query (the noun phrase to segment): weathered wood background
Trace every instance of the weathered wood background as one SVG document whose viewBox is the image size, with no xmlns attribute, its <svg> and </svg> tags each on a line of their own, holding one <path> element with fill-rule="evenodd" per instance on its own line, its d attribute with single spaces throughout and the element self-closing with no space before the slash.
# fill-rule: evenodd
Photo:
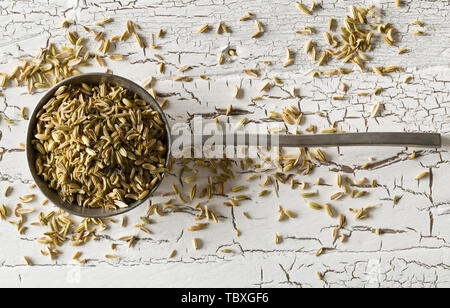
<svg viewBox="0 0 450 308">
<path fill-rule="evenodd" d="M 266 116 L 266 110 L 278 110 L 291 105 L 299 105 L 306 118 L 301 130 L 312 124 L 324 129 L 336 121 L 339 129 L 347 131 L 428 131 L 449 134 L 450 130 L 450 1 L 403 0 L 402 8 L 396 8 L 393 0 L 361 1 L 317 1 L 320 7 L 311 17 L 298 12 L 292 0 L 264 1 L 209 0 L 187 1 L 113 1 L 81 0 L 59 1 L 29 0 L 2 0 L 0 7 L 0 72 L 9 72 L 21 58 L 33 55 L 49 41 L 63 44 L 65 32 L 60 25 L 64 18 L 73 19 L 76 24 L 71 28 L 84 35 L 81 25 L 90 25 L 106 16 L 115 20 L 104 28 L 109 37 L 123 32 L 127 19 L 137 22 L 146 41 L 162 27 L 166 34 L 155 42 L 162 48 L 140 50 L 132 39 L 117 45 L 115 53 L 127 55 L 126 61 L 118 62 L 106 61 L 113 72 L 137 81 L 153 75 L 156 79 L 154 89 L 169 102 L 166 110 L 172 123 L 189 121 L 195 115 L 226 118 L 217 111 L 231 104 L 248 112 L 247 117 L 257 122 Z M 111 224 L 111 229 L 98 233 L 100 239 L 81 248 L 66 246 L 61 248 L 63 253 L 55 262 L 39 254 L 41 246 L 35 241 L 46 229 L 31 226 L 22 236 L 7 222 L 0 222 L 0 286 L 71 286 L 266 287 L 363 287 L 372 286 L 395 287 L 450 287 L 450 159 L 447 146 L 438 150 L 418 150 L 420 157 L 412 161 L 406 158 L 413 149 L 395 148 L 346 148 L 325 150 L 331 162 L 317 167 L 311 176 L 297 179 L 313 183 L 321 176 L 326 184 L 309 189 L 321 191 L 317 202 L 326 202 L 337 189 L 333 187 L 337 172 L 348 172 L 352 178 L 376 179 L 379 184 L 365 198 L 344 200 L 332 203 L 338 211 L 348 214 L 348 209 L 380 204 L 370 219 L 355 222 L 349 214 L 345 234 L 351 236 L 346 243 L 332 243 L 331 232 L 337 222 L 306 207 L 299 191 L 280 185 L 280 197 L 258 198 L 258 182 L 251 184 L 247 192 L 253 199 L 232 210 L 221 205 L 225 199 L 218 197 L 210 201 L 210 207 L 220 214 L 222 222 L 196 234 L 183 231 L 193 223 L 193 213 L 178 213 L 154 219 L 158 222 L 151 226 L 152 235 L 138 234 L 139 240 L 133 249 L 117 240 L 121 236 L 138 233 L 132 227 L 146 211 L 144 207 L 128 214 L 129 228 L 123 229 Z M 363 6 L 376 5 L 384 22 L 391 22 L 397 30 L 397 47 L 390 48 L 382 42 L 371 56 L 373 65 L 399 65 L 407 71 L 382 77 L 373 74 L 356 72 L 345 76 L 313 79 L 308 73 L 315 67 L 302 51 L 306 37 L 294 33 L 308 24 L 317 30 L 313 37 L 323 47 L 323 36 L 330 17 L 342 20 L 348 13 L 349 4 Z M 26 155 L 16 144 L 24 141 L 28 122 L 19 118 L 20 107 L 27 106 L 31 111 L 43 92 L 27 96 L 25 88 L 10 88 L 0 98 L 0 115 L 17 121 L 14 125 L 0 121 L 0 190 L 9 185 L 13 187 L 12 196 L 7 199 L 0 197 L 0 202 L 13 209 L 19 196 L 35 192 L 42 201 L 41 194 L 26 187 L 33 182 L 26 166 Z M 272 76 L 282 79 L 283 85 L 274 87 L 264 95 L 264 100 L 254 103 L 249 101 Z M 250 10 L 264 26 L 264 34 L 259 39 L 249 39 L 255 31 L 254 21 L 238 22 Z M 175 83 L 169 78 L 183 65 L 193 66 L 185 75 L 195 77 L 192 83 Z M 295 220 L 276 222 L 278 204 L 298 214 Z M 238 56 L 217 66 L 217 54 L 228 47 L 236 48 Z M 331 99 L 343 81 L 350 87 L 346 100 L 336 102 Z M 425 36 L 411 35 L 412 23 L 416 18 L 425 23 Z M 380 117 L 370 118 L 370 109 L 377 99 L 386 106 Z M 295 52 L 295 65 L 283 69 L 286 46 Z M 243 68 L 261 67 L 262 77 L 251 79 L 242 74 Z M 111 243 L 117 244 L 121 261 L 105 260 Z M 214 29 L 220 19 L 231 29 L 232 34 L 216 35 Z M 358 169 L 371 155 L 380 163 L 369 171 Z M 88 263 L 81 266 L 71 258 L 76 250 L 81 250 Z M 380 96 L 358 97 L 359 92 L 370 92 L 377 87 L 385 89 Z M 163 56 L 166 68 L 164 74 L 158 74 L 158 62 L 153 53 Z M 194 252 L 191 241 L 194 236 L 202 239 L 202 249 Z M 244 90 L 239 101 L 231 98 L 235 84 Z M 208 22 L 214 30 L 200 36 L 196 31 Z M 413 178 L 423 170 L 431 172 L 431 176 L 419 182 Z M 176 177 L 170 176 L 159 191 L 167 192 Z M 301 98 L 290 98 L 289 91 L 295 84 Z M 37 201 L 33 206 L 39 211 L 49 212 L 53 207 L 42 208 Z M 330 248 L 318 258 L 314 255 L 320 247 Z M 22 256 L 29 256 L 34 265 L 27 268 Z M 396 55 L 399 47 L 410 49 L 407 55 Z M 278 246 L 274 242 L 274 233 L 281 235 L 282 241 Z M 236 254 L 224 254 L 219 251 L 224 248 L 235 250 Z M 386 232 L 379 237 L 372 232 L 377 227 Z M 174 248 L 179 252 L 170 260 L 166 257 Z M 402 197 L 398 205 L 392 205 L 394 195 Z M 407 84 L 402 83 L 407 74 L 415 77 Z M 316 272 L 324 273 L 324 282 L 317 279 Z M 83 72 L 100 70 L 95 64 Z M 247 220 L 241 212 L 248 212 L 253 219 Z M 209 81 L 198 79 L 201 74 L 209 76 Z M 272 66 L 261 65 L 265 60 L 272 61 Z M 29 216 L 28 223 L 35 219 L 37 212 Z M 236 238 L 235 227 L 243 233 Z M 326 117 L 316 117 L 317 111 Z M 236 182 L 245 178 L 245 173 Z"/>
</svg>

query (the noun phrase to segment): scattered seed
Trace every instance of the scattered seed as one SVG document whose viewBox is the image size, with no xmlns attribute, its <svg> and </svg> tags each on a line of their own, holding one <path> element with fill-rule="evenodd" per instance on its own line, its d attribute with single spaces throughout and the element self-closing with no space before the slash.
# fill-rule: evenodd
<svg viewBox="0 0 450 308">
<path fill-rule="evenodd" d="M 372 71 L 377 74 L 383 77 L 384 77 L 384 74 L 381 69 L 380 69 L 376 67 L 372 67 Z"/>
<path fill-rule="evenodd" d="M 234 186 L 236 187 L 232 187 L 231 190 L 232 193 L 237 193 L 243 191 L 245 188 L 245 186 Z"/>
<path fill-rule="evenodd" d="M 5 220 L 8 216 L 8 210 L 4 204 L 1 204 L 0 207 L 0 218 L 1 220 Z"/>
<path fill-rule="evenodd" d="M 380 102 L 376 102 L 373 106 L 371 110 L 371 117 L 375 117 L 379 116 L 380 112 L 381 112 L 382 106 Z"/>
<path fill-rule="evenodd" d="M 425 172 L 423 172 L 419 174 L 415 177 L 415 180 L 420 180 L 426 177 L 431 173 L 427 171 Z"/>
<path fill-rule="evenodd" d="M 244 68 L 243 73 L 251 77 L 255 78 L 259 77 L 259 72 L 255 70 L 251 69 L 245 69 Z"/>
<path fill-rule="evenodd" d="M 220 53 L 218 59 L 218 64 L 221 65 L 224 63 L 225 58 L 223 53 Z"/>
<path fill-rule="evenodd" d="M 177 70 L 180 72 L 184 72 L 191 69 L 191 67 L 187 65 L 181 67 Z"/>
<path fill-rule="evenodd" d="M 138 44 L 141 49 L 145 48 L 144 47 L 144 44 L 140 36 L 135 32 L 132 33 L 132 34 L 135 39 L 135 40 Z"/>
<path fill-rule="evenodd" d="M 224 253 L 229 254 L 233 254 L 236 253 L 232 250 L 228 249 L 222 249 L 221 252 Z"/>
<path fill-rule="evenodd" d="M 32 263 L 28 257 L 24 256 L 24 259 L 27 265 L 30 266 L 32 265 Z"/>
<path fill-rule="evenodd" d="M 243 127 L 248 123 L 248 119 L 246 118 L 244 118 L 240 120 L 236 127 L 236 129 L 239 129 Z"/>
<path fill-rule="evenodd" d="M 177 251 L 176 250 L 172 250 L 168 256 L 167 258 L 170 259 L 174 257 L 176 255 Z"/>
<path fill-rule="evenodd" d="M 415 35 L 422 36 L 426 34 L 425 32 L 416 30 L 414 30 L 410 32 Z"/>
<path fill-rule="evenodd" d="M 112 54 L 114 55 L 110 55 L 109 58 L 110 59 L 114 61 L 121 61 L 125 58 L 124 57 L 123 55 L 116 54 Z"/>
<path fill-rule="evenodd" d="M 324 153 L 319 149 L 315 149 L 316 157 L 317 157 L 319 161 L 324 162 L 328 161 L 327 160 L 327 159 Z"/>
<path fill-rule="evenodd" d="M 256 38 L 260 36 L 262 32 L 262 27 L 261 23 L 257 20 L 255 20 L 255 25 L 257 30 L 255 34 L 253 34 L 251 38 Z"/>
<path fill-rule="evenodd" d="M 308 202 L 307 204 L 311 209 L 316 210 L 322 210 L 323 208 L 323 206 L 317 203 L 313 202 Z"/>
<path fill-rule="evenodd" d="M 341 192 L 337 192 L 339 193 L 333 194 L 330 198 L 330 200 L 335 201 L 333 200 L 338 200 L 345 196 L 345 193 Z"/>
<path fill-rule="evenodd" d="M 393 204 L 396 205 L 397 205 L 399 201 L 399 197 L 395 195 L 393 198 Z"/>
<path fill-rule="evenodd" d="M 206 24 L 200 28 L 197 32 L 200 33 L 204 33 L 210 29 L 208 28 L 210 28 L 208 24 Z"/>
<path fill-rule="evenodd" d="M 288 59 L 287 61 L 283 63 L 283 67 L 285 68 L 291 66 L 294 62 L 294 60 L 292 59 Z"/>
<path fill-rule="evenodd" d="M 61 25 L 61 28 L 68 28 L 73 22 L 72 20 L 68 19 L 64 19 Z"/>
<path fill-rule="evenodd" d="M 328 29 L 329 31 L 333 31 L 334 27 L 334 25 L 335 19 L 331 18 L 330 17 Z"/>
<path fill-rule="evenodd" d="M 330 216 L 332 218 L 336 217 L 335 216 L 334 210 L 333 209 L 330 204 L 326 203 L 325 205 L 325 209 L 329 217 Z"/>
<path fill-rule="evenodd" d="M 240 21 L 246 21 L 252 18 L 253 15 L 249 12 L 247 14 L 240 18 Z"/>
<path fill-rule="evenodd" d="M 110 255 L 109 254 L 105 255 L 106 260 L 107 259 L 114 260 L 120 260 L 120 257 L 116 255 Z"/>
<path fill-rule="evenodd" d="M 383 88 L 378 88 L 374 89 L 374 95 L 379 95 L 383 90 Z"/>
<path fill-rule="evenodd" d="M 112 22 L 112 18 L 106 18 L 104 19 L 99 21 L 94 24 L 97 26 L 103 26 L 108 23 Z"/>
<path fill-rule="evenodd" d="M 262 197 L 267 195 L 271 192 L 267 190 L 264 190 L 262 191 L 257 195 L 260 197 Z"/>
<path fill-rule="evenodd" d="M 221 25 L 222 31 L 225 33 L 231 33 L 230 29 L 225 25 L 226 24 L 222 22 Z"/>
<path fill-rule="evenodd" d="M 4 196 L 7 197 L 8 197 L 11 191 L 12 190 L 10 186 L 6 186 L 4 190 Z"/>
<path fill-rule="evenodd" d="M 318 257 L 323 254 L 324 250 L 324 248 L 319 248 L 321 249 L 318 249 L 316 253 L 316 257 Z"/>
<path fill-rule="evenodd" d="M 35 196 L 36 195 L 25 195 L 27 196 L 20 197 L 18 198 L 20 202 L 25 203 L 29 203 L 33 201 Z"/>
<path fill-rule="evenodd" d="M 223 23 L 224 22 L 220 21 L 219 22 L 216 29 L 216 34 L 222 34 L 223 30 Z"/>
<path fill-rule="evenodd" d="M 197 250 L 199 249 L 199 240 L 197 238 L 193 238 L 192 242 L 193 240 L 193 243 L 194 249 Z"/>
<path fill-rule="evenodd" d="M 338 228 L 340 229 L 344 227 L 345 223 L 345 217 L 341 214 L 339 214 L 338 217 Z"/>
<path fill-rule="evenodd" d="M 296 5 L 298 9 L 306 15 L 311 15 L 310 9 L 309 11 L 305 6 L 300 3 L 296 1 Z"/>
<path fill-rule="evenodd" d="M 279 235 L 275 234 L 275 244 L 279 245 L 278 244 L 280 243 L 280 239 Z"/>
<path fill-rule="evenodd" d="M 264 86 L 260 89 L 259 93 L 260 91 L 260 93 L 265 91 L 269 89 L 268 88 L 272 85 L 270 84 L 272 83 L 268 82 L 267 83 L 263 85 Z"/>
<path fill-rule="evenodd" d="M 390 38 L 386 37 L 385 36 L 384 40 L 389 46 L 393 46 L 394 43 Z"/>
<path fill-rule="evenodd" d="M 292 212 L 289 210 L 283 210 L 283 213 L 288 217 L 292 219 L 296 217 L 296 215 Z"/>
<path fill-rule="evenodd" d="M 420 27 L 424 27 L 424 25 L 421 21 L 417 20 L 416 20 L 411 23 L 414 25 L 416 25 Z"/>
<path fill-rule="evenodd" d="M 100 56 L 96 55 L 95 58 L 95 59 L 100 67 L 104 67 L 105 65 L 104 61 Z"/>
<path fill-rule="evenodd" d="M 305 54 L 309 54 L 311 50 L 312 46 L 312 40 L 308 40 L 306 44 L 305 45 Z"/>
<path fill-rule="evenodd" d="M 237 99 L 239 95 L 240 90 L 238 86 L 234 86 L 234 88 L 233 97 L 232 95 L 233 99 Z"/>
<path fill-rule="evenodd" d="M 333 45 L 332 37 L 331 36 L 328 32 L 324 32 L 324 34 L 323 34 L 326 41 L 329 45 Z"/>
</svg>

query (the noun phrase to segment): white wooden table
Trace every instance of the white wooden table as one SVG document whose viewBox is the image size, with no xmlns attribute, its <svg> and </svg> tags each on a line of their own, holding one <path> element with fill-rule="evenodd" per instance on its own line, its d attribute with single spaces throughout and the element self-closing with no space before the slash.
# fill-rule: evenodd
<svg viewBox="0 0 450 308">
<path fill-rule="evenodd" d="M 150 226 L 153 235 L 137 234 L 142 239 L 132 248 L 118 241 L 119 237 L 137 232 L 132 227 L 146 211 L 145 206 L 127 215 L 129 228 L 124 229 L 112 224 L 110 229 L 98 234 L 100 239 L 81 248 L 65 245 L 59 258 L 53 262 L 38 253 L 42 246 L 34 240 L 42 236 L 43 228 L 31 227 L 21 236 L 9 222 L 0 222 L 0 286 L 53 286 L 246 287 L 446 287 L 450 286 L 450 158 L 447 147 L 437 150 L 417 150 L 421 157 L 414 160 L 406 159 L 413 149 L 397 148 L 346 148 L 325 150 L 331 163 L 318 166 L 311 176 L 298 178 L 313 184 L 320 176 L 326 185 L 310 187 L 312 191 L 319 190 L 321 196 L 314 201 L 325 203 L 336 189 L 334 185 L 337 171 L 356 179 L 375 179 L 379 184 L 364 198 L 333 202 L 334 207 L 347 216 L 348 224 L 343 231 L 351 237 L 344 243 L 332 243 L 331 232 L 337 221 L 308 209 L 298 191 L 281 184 L 279 199 L 274 195 L 258 199 L 258 181 L 250 184 L 247 193 L 253 198 L 232 211 L 222 205 L 223 198 L 216 197 L 209 204 L 222 218 L 222 222 L 198 233 L 184 231 L 193 223 L 193 214 L 179 213 L 154 218 L 157 223 Z M 321 31 L 325 31 L 330 17 L 342 20 L 348 13 L 349 1 L 317 1 L 322 6 L 310 18 L 298 11 L 292 0 L 264 1 L 155 1 L 151 0 L 121 1 L 74 0 L 62 1 L 32 0 L 28 1 L 2 0 L 0 4 L 0 72 L 9 72 L 22 57 L 34 55 L 39 47 L 45 47 L 48 40 L 63 44 L 65 32 L 60 25 L 64 18 L 73 19 L 77 24 L 71 28 L 84 35 L 81 25 L 90 25 L 107 16 L 115 20 L 104 28 L 109 37 L 123 32 L 127 19 L 136 22 L 147 40 L 161 28 L 165 31 L 164 37 L 156 40 L 160 50 L 146 49 L 145 53 L 131 40 L 117 46 L 115 53 L 127 55 L 126 61 L 107 63 L 113 73 L 138 81 L 153 75 L 157 80 L 154 87 L 161 97 L 169 100 L 167 110 L 171 123 L 187 122 L 196 114 L 211 119 L 229 104 L 249 112 L 248 119 L 260 121 L 268 110 L 278 111 L 291 105 L 299 105 L 306 118 L 301 130 L 312 124 L 324 129 L 336 120 L 339 129 L 351 132 L 378 131 L 416 131 L 439 132 L 447 136 L 450 131 L 450 1 L 404 1 L 402 8 L 396 8 L 394 0 L 350 1 L 363 7 L 373 4 L 382 9 L 382 20 L 393 23 L 398 31 L 398 46 L 408 48 L 410 52 L 399 57 L 396 49 L 383 44 L 371 55 L 373 66 L 398 65 L 407 71 L 383 77 L 369 73 L 354 73 L 343 77 L 313 78 L 308 74 L 315 67 L 303 52 L 305 37 L 294 32 L 308 25 L 315 28 L 314 40 L 323 42 Z M 43 92 L 27 95 L 25 88 L 8 88 L 0 99 L 0 115 L 17 121 L 14 125 L 0 121 L 0 190 L 9 185 L 14 188 L 8 200 L 0 196 L 0 202 L 13 209 L 21 195 L 36 193 L 40 198 L 31 205 L 39 211 L 48 212 L 52 207 L 41 208 L 42 195 L 35 189 L 29 189 L 32 179 L 27 167 L 25 152 L 16 144 L 24 142 L 28 121 L 19 119 L 19 109 L 26 105 L 31 111 Z M 263 101 L 251 103 L 250 98 L 259 95 L 259 88 L 274 75 L 283 80 L 283 84 L 270 90 Z M 369 220 L 354 221 L 347 209 L 379 204 Z M 255 31 L 254 21 L 238 22 L 249 11 L 264 25 L 264 34 L 258 39 L 249 39 Z M 185 75 L 195 77 L 192 83 L 174 83 L 170 78 L 183 65 L 193 66 Z M 217 66 L 217 54 L 228 47 L 237 49 L 237 58 Z M 278 204 L 298 214 L 296 219 L 283 222 L 276 221 Z M 346 100 L 336 102 L 331 99 L 343 81 L 350 86 Z M 427 36 L 416 36 L 409 33 L 416 18 L 424 22 Z M 251 79 L 243 75 L 242 70 L 259 64 L 262 74 L 261 78 Z M 386 105 L 381 117 L 370 118 L 370 110 L 376 99 Z M 296 53 L 294 66 L 283 68 L 286 47 Z M 231 34 L 215 35 L 215 26 L 220 19 L 232 30 Z M 119 261 L 106 260 L 112 242 L 118 245 Z M 161 201 L 160 194 L 169 191 L 175 175 L 166 179 L 155 202 Z M 373 156 L 379 164 L 370 170 L 357 169 Z M 386 89 L 379 96 L 359 97 L 358 93 L 369 92 L 378 87 Z M 80 266 L 71 256 L 79 249 L 88 262 Z M 162 56 L 166 67 L 164 74 L 160 74 L 154 52 Z M 238 101 L 231 98 L 235 84 L 244 89 L 243 95 Z M 197 30 L 207 22 L 214 28 L 208 34 L 196 34 Z M 202 239 L 202 249 L 194 251 L 191 240 L 194 236 Z M 423 170 L 431 172 L 431 176 L 419 182 L 413 178 Z M 295 85 L 299 90 L 299 98 L 290 98 L 289 91 Z M 330 248 L 320 257 L 314 256 L 320 247 Z M 23 256 L 29 256 L 34 266 L 26 267 Z M 273 234 L 279 234 L 283 241 L 275 246 Z M 372 232 L 377 227 L 386 231 L 380 237 Z M 172 260 L 166 257 L 174 248 L 178 253 Z M 402 82 L 407 75 L 415 76 L 407 85 Z M 233 249 L 236 254 L 223 254 L 220 249 Z M 403 197 L 395 207 L 392 201 L 394 196 Z M 100 70 L 95 64 L 82 72 Z M 322 282 L 316 276 L 316 271 L 325 274 Z M 202 74 L 211 78 L 207 81 L 197 78 Z M 261 65 L 265 60 L 273 62 L 272 66 Z M 242 212 L 248 212 L 253 219 L 246 219 Z M 243 233 L 236 238 L 235 227 Z M 36 218 L 37 212 L 27 220 L 31 222 Z M 315 116 L 318 111 L 326 117 Z"/>
</svg>

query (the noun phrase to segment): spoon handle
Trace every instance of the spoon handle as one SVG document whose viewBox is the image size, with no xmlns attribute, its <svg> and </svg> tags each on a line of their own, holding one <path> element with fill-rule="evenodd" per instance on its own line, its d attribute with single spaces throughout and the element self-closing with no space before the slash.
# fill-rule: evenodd
<svg viewBox="0 0 450 308">
<path fill-rule="evenodd" d="M 192 144 L 197 145 L 201 144 L 218 145 L 243 146 L 268 146 L 291 147 L 331 147 L 354 146 L 368 146 L 391 147 L 412 147 L 435 148 L 440 148 L 442 145 L 441 135 L 436 133 L 406 133 L 385 132 L 381 133 L 349 133 L 327 134 L 305 135 L 262 135 L 246 134 L 214 135 L 192 136 Z"/>
</svg>

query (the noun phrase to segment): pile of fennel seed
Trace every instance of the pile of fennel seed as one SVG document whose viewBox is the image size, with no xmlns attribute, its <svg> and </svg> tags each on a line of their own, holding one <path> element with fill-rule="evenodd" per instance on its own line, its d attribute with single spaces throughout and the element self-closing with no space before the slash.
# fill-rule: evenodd
<svg viewBox="0 0 450 308">
<path fill-rule="evenodd" d="M 136 95 L 123 88 L 106 84 L 94 85 L 82 84 L 78 86 L 61 86 L 37 114 L 37 122 L 32 143 L 36 152 L 35 168 L 38 175 L 69 204 L 76 203 L 79 207 L 116 209 L 128 207 L 131 202 L 145 199 L 153 188 L 161 181 L 166 169 L 167 148 L 166 143 L 167 138 L 164 124 L 158 112 L 154 110 L 143 100 Z"/>
</svg>

